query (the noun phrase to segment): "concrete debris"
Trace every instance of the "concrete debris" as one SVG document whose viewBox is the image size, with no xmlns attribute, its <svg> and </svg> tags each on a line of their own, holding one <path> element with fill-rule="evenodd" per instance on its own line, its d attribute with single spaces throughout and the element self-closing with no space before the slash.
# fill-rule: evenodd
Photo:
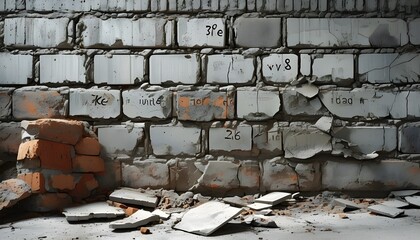
<svg viewBox="0 0 420 240">
<path fill-rule="evenodd" d="M 240 197 L 236 196 L 232 197 L 227 197 L 222 199 L 223 201 L 224 202 L 229 204 L 233 206 L 243 207 L 247 206 L 248 202 L 244 199 Z"/>
<path fill-rule="evenodd" d="M 156 207 L 158 202 L 158 198 L 149 194 L 140 192 L 133 189 L 126 188 L 122 188 L 122 189 L 115 190 L 109 197 L 110 200 L 113 201 L 129 204 L 132 204 L 146 207 L 150 207 L 154 208 Z"/>
<path fill-rule="evenodd" d="M 18 202 L 30 196 L 31 194 L 31 187 L 24 181 L 20 179 L 7 179 L 9 180 L 2 181 L 0 184 L 0 212 L 3 208 L 7 208 L 10 207 L 14 205 Z"/>
<path fill-rule="evenodd" d="M 111 222 L 109 226 L 113 229 L 130 229 L 140 227 L 152 222 L 158 222 L 160 218 L 159 216 L 152 213 L 148 211 L 142 210 L 140 210 L 128 217 L 123 219 Z"/>
<path fill-rule="evenodd" d="M 248 208 L 259 211 L 260 210 L 262 210 L 270 208 L 274 205 L 270 204 L 262 203 L 255 202 L 257 203 L 254 203 L 247 205 Z"/>
<path fill-rule="evenodd" d="M 91 203 L 86 205 L 73 207 L 68 208 L 64 209 L 63 213 L 66 217 L 67 221 L 71 222 L 78 221 L 83 221 L 95 218 L 115 218 L 120 217 L 126 215 L 123 209 L 111 206 L 110 206 L 105 202 L 98 202 L 96 203 Z"/>
<path fill-rule="evenodd" d="M 164 220 L 168 220 L 170 218 L 171 214 L 165 212 L 159 209 L 155 209 L 152 213 L 153 214 L 159 216 L 160 219 Z"/>
<path fill-rule="evenodd" d="M 301 86 L 296 88 L 296 91 L 304 96 L 308 98 L 312 98 L 316 96 L 318 94 L 319 90 L 315 85 L 311 84 L 305 84 Z"/>
<path fill-rule="evenodd" d="M 270 204 L 273 206 L 274 206 L 286 200 L 291 198 L 291 194 L 290 193 L 280 192 L 273 192 L 268 194 L 267 194 L 255 200 L 256 203 L 261 203 Z"/>
<path fill-rule="evenodd" d="M 376 205 L 375 205 L 368 207 L 368 210 L 372 212 L 373 213 L 389 217 L 394 218 L 404 213 L 404 210 L 401 210 L 397 208 L 387 206 L 380 204 Z"/>
<path fill-rule="evenodd" d="M 409 206 L 410 205 L 406 202 L 405 202 L 398 200 L 387 200 L 389 201 L 385 201 L 381 203 L 383 205 L 396 208 L 404 208 Z"/>
<path fill-rule="evenodd" d="M 391 191 L 390 196 L 398 197 L 402 197 L 415 195 L 419 193 L 420 193 L 420 190 L 401 190 L 399 191 Z"/>
<path fill-rule="evenodd" d="M 276 228 L 278 227 L 276 223 L 271 217 L 260 215 L 254 215 L 252 221 L 251 220 L 251 225 L 258 227 L 265 227 L 272 228 Z"/>
<path fill-rule="evenodd" d="M 192 209 L 185 213 L 180 222 L 176 224 L 173 228 L 175 229 L 182 230 L 188 232 L 206 236 L 210 235 L 240 213 L 242 209 L 229 206 L 230 205 L 214 201 L 210 201 Z"/>
<path fill-rule="evenodd" d="M 420 196 L 408 196 L 404 198 L 406 199 L 405 200 L 410 204 L 415 206 L 420 207 Z"/>
<path fill-rule="evenodd" d="M 353 210 L 362 208 L 361 206 L 357 204 L 352 201 L 344 199 L 338 198 L 337 198 L 333 200 L 331 204 L 333 206 L 340 206 L 346 208 L 344 209 Z"/>
<path fill-rule="evenodd" d="M 329 133 L 332 126 L 333 117 L 324 117 L 326 116 L 319 118 L 317 122 L 316 122 L 314 126 L 324 132 Z"/>
</svg>

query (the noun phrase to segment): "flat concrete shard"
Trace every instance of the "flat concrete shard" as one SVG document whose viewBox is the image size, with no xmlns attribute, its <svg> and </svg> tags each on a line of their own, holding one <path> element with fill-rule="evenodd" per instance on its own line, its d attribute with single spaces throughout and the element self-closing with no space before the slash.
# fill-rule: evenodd
<svg viewBox="0 0 420 240">
<path fill-rule="evenodd" d="M 119 189 L 114 191 L 109 197 L 110 200 L 113 201 L 122 203 L 131 204 L 147 207 L 155 208 L 157 206 L 158 202 L 158 198 L 149 194 L 140 192 L 133 189 L 125 188 L 121 189 Z"/>
<path fill-rule="evenodd" d="M 344 199 L 338 198 L 336 199 L 334 199 L 331 204 L 334 206 L 339 206 L 344 207 L 344 209 L 350 210 L 354 210 L 362 208 L 361 206 L 357 204 L 352 201 Z"/>
<path fill-rule="evenodd" d="M 67 221 L 71 222 L 78 221 L 83 221 L 96 218 L 115 218 L 120 217 L 126 215 L 123 209 L 110 206 L 105 202 L 96 202 L 98 203 L 93 203 L 81 206 L 72 207 L 64 209 L 63 213 L 66 217 Z"/>
<path fill-rule="evenodd" d="M 274 206 L 286 200 L 291 198 L 291 194 L 290 193 L 280 192 L 273 192 L 268 194 L 267 194 L 255 200 L 256 203 L 272 204 L 270 205 Z"/>
<path fill-rule="evenodd" d="M 210 201 L 188 211 L 185 214 L 179 223 L 178 223 L 172 228 L 200 235 L 208 236 L 224 225 L 229 221 L 240 213 L 242 209 L 229 206 L 230 205 L 219 202 Z"/>
<path fill-rule="evenodd" d="M 253 210 L 257 210 L 256 211 L 267 209 L 272 207 L 274 205 L 265 203 L 261 203 L 255 202 L 257 203 L 254 203 L 247 205 L 247 207 Z"/>
<path fill-rule="evenodd" d="M 420 196 L 407 196 L 409 197 L 405 197 L 405 200 L 410 204 L 415 206 L 420 207 Z"/>
<path fill-rule="evenodd" d="M 387 200 L 389 201 L 385 201 L 380 204 L 391 207 L 400 208 L 408 207 L 409 205 L 409 203 L 398 200 Z"/>
<path fill-rule="evenodd" d="M 129 217 L 125 218 L 124 219 L 111 222 L 109 226 L 113 229 L 128 229 L 135 228 L 146 225 L 147 224 L 151 222 L 156 222 L 160 220 L 160 217 L 148 211 L 142 210 L 138 210 L 138 211 Z"/>
<path fill-rule="evenodd" d="M 377 205 L 375 205 L 368 207 L 368 210 L 376 214 L 377 214 L 389 217 L 394 218 L 403 214 L 405 210 L 401 210 L 397 208 L 387 206 L 380 204 Z"/>
<path fill-rule="evenodd" d="M 420 190 L 401 190 L 397 191 L 392 191 L 390 194 L 390 196 L 398 197 L 402 197 L 415 195 L 419 193 L 420 193 Z"/>
</svg>

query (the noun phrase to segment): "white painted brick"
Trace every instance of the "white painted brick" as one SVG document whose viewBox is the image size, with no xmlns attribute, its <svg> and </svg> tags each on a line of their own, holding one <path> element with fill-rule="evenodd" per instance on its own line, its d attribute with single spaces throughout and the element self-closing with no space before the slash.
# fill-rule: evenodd
<svg viewBox="0 0 420 240">
<path fill-rule="evenodd" d="M 12 93 L 14 89 L 15 88 L 4 88 L 0 87 L 0 119 L 6 119 L 11 117 L 12 109 Z"/>
<path fill-rule="evenodd" d="M 69 97 L 69 116 L 85 116 L 93 118 L 105 118 L 103 119 L 115 118 L 119 116 L 121 111 L 120 106 L 120 90 L 91 89 L 71 89 Z"/>
<path fill-rule="evenodd" d="M 228 10 L 229 2 L 229 0 L 219 0 L 219 11 L 222 11 L 223 12 Z"/>
<path fill-rule="evenodd" d="M 264 0 L 265 4 L 264 2 L 264 11 L 267 12 L 275 12 L 276 10 L 277 4 L 276 0 Z M 260 1 L 262 0 L 258 0 Z"/>
<path fill-rule="evenodd" d="M 26 0 L 26 9 L 28 10 L 40 12 L 61 11 L 76 11 L 74 12 L 89 11 L 92 7 L 92 9 L 96 9 L 93 7 L 98 6 L 96 2 L 92 0 L 91 1 L 79 0 L 56 1 L 44 0 Z"/>
<path fill-rule="evenodd" d="M 168 9 L 168 4 L 167 0 L 160 0 L 160 3 L 158 7 L 159 9 L 159 11 L 167 11 Z"/>
<path fill-rule="evenodd" d="M 151 11 L 154 12 L 158 11 L 158 8 L 159 0 L 153 0 L 155 1 L 151 1 Z"/>
<path fill-rule="evenodd" d="M 14 55 L 7 53 L 0 53 L 0 85 L 6 85 L 10 84 L 23 85 L 28 84 L 28 79 L 32 78 L 32 67 L 33 57 L 29 55 Z"/>
<path fill-rule="evenodd" d="M 174 22 L 161 18 L 143 18 L 135 20 L 122 18 L 117 19 L 113 18 L 105 20 L 91 16 L 87 16 L 82 18 L 78 24 L 82 24 L 86 27 L 81 34 L 82 41 L 82 45 L 87 48 L 102 47 L 164 47 L 172 43 L 165 41 L 171 38 L 165 38 L 165 27 L 169 24 L 170 26 Z"/>
<path fill-rule="evenodd" d="M 416 45 L 420 45 L 420 18 L 418 18 L 413 20 L 408 23 L 409 35 L 411 44 Z"/>
<path fill-rule="evenodd" d="M 312 60 L 310 55 L 308 54 L 301 54 L 300 57 L 300 73 L 305 76 L 309 76 L 311 75 L 312 65 Z"/>
<path fill-rule="evenodd" d="M 169 168 L 164 159 L 149 159 L 145 160 L 140 160 L 134 161 L 132 165 L 126 164 L 122 164 L 122 183 L 124 187 L 137 188 L 161 188 L 168 187 L 169 183 Z"/>
<path fill-rule="evenodd" d="M 353 11 L 357 8 L 355 8 L 356 0 L 346 0 L 345 3 L 345 7 L 347 11 Z"/>
<path fill-rule="evenodd" d="M 276 155 L 280 155 L 282 150 L 283 150 L 282 145 L 282 129 L 276 121 L 270 129 L 268 129 L 268 127 L 264 125 L 253 125 L 253 143 L 257 148 L 259 150 L 263 153 L 267 153 Z"/>
<path fill-rule="evenodd" d="M 204 10 L 210 10 L 211 8 L 211 0 L 201 0 L 201 9 Z"/>
<path fill-rule="evenodd" d="M 247 3 L 247 10 L 250 11 L 255 11 L 256 7 L 256 0 L 248 0 L 246 1 Z"/>
<path fill-rule="evenodd" d="M 383 191 L 399 189 L 418 189 L 420 185 L 419 171 L 420 172 L 418 163 L 399 160 L 385 160 L 378 162 L 367 161 L 363 162 L 357 161 L 356 162 L 352 161 L 338 162 L 329 161 L 323 164 L 322 169 L 322 188 L 332 190 L 354 190 L 361 191 L 365 190 L 372 191 L 372 184 L 375 184 L 375 189 L 379 189 Z"/>
<path fill-rule="evenodd" d="M 365 10 L 368 12 L 373 11 L 373 12 L 377 11 L 377 2 L 376 0 L 374 1 L 365 1 Z"/>
<path fill-rule="evenodd" d="M 292 47 L 308 46 L 315 47 L 349 47 L 353 46 L 366 47 L 395 47 L 402 46 L 408 43 L 407 25 L 406 22 L 400 19 L 374 18 L 333 18 L 329 19 L 325 18 L 287 18 L 287 46 Z"/>
<path fill-rule="evenodd" d="M 344 127 L 334 127 L 332 130 L 332 135 L 335 139 L 339 140 L 343 140 L 347 142 L 350 150 L 353 152 L 365 154 L 369 154 L 374 152 L 383 151 L 389 152 L 395 150 L 397 145 L 397 128 L 394 126 L 346 126 Z M 333 145 L 333 150 L 340 152 L 342 147 L 340 142 L 336 141 Z"/>
<path fill-rule="evenodd" d="M 211 10 L 214 11 L 218 11 L 219 9 L 219 0 L 211 0 Z"/>
<path fill-rule="evenodd" d="M 354 60 L 352 54 L 326 54 L 321 57 L 317 57 L 313 60 L 312 65 L 312 75 L 316 80 L 318 82 L 323 82 L 321 83 L 330 82 L 338 83 L 343 82 L 352 82 L 354 78 Z"/>
<path fill-rule="evenodd" d="M 97 129 L 98 140 L 101 146 L 101 152 L 114 157 L 129 156 L 133 157 L 140 154 L 144 151 L 144 144 L 143 142 L 145 138 L 144 127 L 144 123 L 129 123 L 131 124 L 113 125 L 105 125 L 95 126 Z"/>
<path fill-rule="evenodd" d="M 280 111 L 280 105 L 281 107 L 280 98 L 280 94 L 278 90 L 274 91 L 266 91 L 261 89 L 251 88 L 237 88 L 237 114 L 238 118 L 249 120 L 265 120 L 273 117 L 276 113 Z"/>
<path fill-rule="evenodd" d="M 178 45 L 181 47 L 223 47 L 225 46 L 226 32 L 224 19 L 220 18 L 178 18 L 178 25 L 177 29 Z"/>
<path fill-rule="evenodd" d="M 168 10 L 174 12 L 177 10 L 177 0 L 168 0 Z"/>
<path fill-rule="evenodd" d="M 327 11 L 328 9 L 328 0 L 318 0 L 318 7 L 319 11 Z"/>
<path fill-rule="evenodd" d="M 407 92 L 403 92 L 399 93 L 390 91 L 380 90 L 372 88 L 355 88 L 352 90 L 321 90 L 319 94 L 321 100 L 326 108 L 333 114 L 340 117 L 345 118 L 361 117 L 366 118 L 381 118 L 391 116 L 394 118 L 403 118 L 407 116 L 407 108 L 406 104 Z"/>
<path fill-rule="evenodd" d="M 235 21 L 233 26 L 235 34 L 235 42 L 237 46 L 244 47 L 277 47 L 281 46 L 281 18 L 252 18 L 238 17 Z"/>
<path fill-rule="evenodd" d="M 336 11 L 344 11 L 345 7 L 344 4 L 344 0 L 336 0 L 335 3 L 335 5 L 334 6 Z"/>
<path fill-rule="evenodd" d="M 308 98 L 304 96 L 296 91 L 296 87 L 288 87 L 282 92 L 283 108 L 284 112 L 289 115 L 296 116 L 304 116 L 302 115 L 311 116 L 317 116 L 324 115 L 328 112 L 321 102 L 319 98 L 317 97 L 312 98 Z"/>
<path fill-rule="evenodd" d="M 420 91 L 416 90 L 418 91 L 403 91 L 398 95 L 402 95 L 400 96 L 403 97 L 405 96 L 405 98 L 407 101 L 407 105 L 405 105 L 405 106 L 407 110 L 407 115 L 411 117 L 420 117 L 420 103 L 419 99 L 420 97 Z M 403 105 L 399 107 L 404 107 L 404 105 Z"/>
<path fill-rule="evenodd" d="M 420 139 L 420 126 L 419 122 L 413 122 L 411 123 L 406 123 L 402 125 L 399 129 L 399 134 L 398 139 L 399 137 L 398 146 L 398 150 L 403 153 L 408 153 L 415 154 L 420 153 L 420 147 L 418 143 L 419 143 Z"/>
<path fill-rule="evenodd" d="M 310 8 L 310 0 L 302 0 L 301 3 L 301 9 L 305 9 L 306 10 Z"/>
<path fill-rule="evenodd" d="M 247 3 L 246 1 L 242 1 L 238 0 L 238 10 L 245 11 L 247 7 Z"/>
<path fill-rule="evenodd" d="M 238 170 L 238 175 L 237 177 L 239 181 L 241 189 L 242 188 L 248 188 L 255 189 L 255 191 L 258 191 L 260 184 L 260 172 L 259 163 L 258 161 L 248 160 L 243 160 L 245 161 L 241 161 L 241 164 Z"/>
<path fill-rule="evenodd" d="M 192 84 L 196 84 L 200 78 L 200 60 L 198 54 L 169 54 L 165 55 L 152 55 L 149 60 L 149 65 L 150 69 L 149 74 L 151 84 L 173 83 Z"/>
<path fill-rule="evenodd" d="M 318 9 L 318 0 L 310 0 L 310 10 L 313 11 L 317 11 Z"/>
<path fill-rule="evenodd" d="M 293 5 L 294 0 L 285 0 L 285 10 L 288 12 L 293 11 L 294 6 Z"/>
<path fill-rule="evenodd" d="M 196 11 L 200 10 L 201 8 L 201 0 L 193 0 L 192 5 L 193 10 Z"/>
<path fill-rule="evenodd" d="M 68 97 L 68 87 L 58 88 L 50 88 L 43 86 L 32 86 L 30 87 L 24 87 L 16 89 L 13 93 L 13 106 L 12 104 L 13 117 L 17 119 L 28 119 L 51 118 L 62 118 L 67 116 L 67 111 L 68 105 L 67 101 Z"/>
<path fill-rule="evenodd" d="M 192 10 L 192 0 L 178 0 L 177 3 L 177 10 L 181 12 L 187 12 Z"/>
<path fill-rule="evenodd" d="M 52 19 L 40 18 L 9 18 L 5 19 L 4 34 L 4 43 L 6 46 L 27 47 L 40 47 L 44 48 L 53 47 L 59 47 L 68 44 L 67 27 L 69 23 L 69 18 L 63 18 Z M 42 32 L 38 30 L 42 28 Z"/>
<path fill-rule="evenodd" d="M 210 90 L 200 90 L 198 91 L 185 91 L 177 92 L 176 96 L 177 98 L 177 107 L 176 111 L 179 120 L 204 121 L 210 121 L 216 119 L 233 119 L 235 115 L 235 96 L 234 92 L 214 92 Z"/>
<path fill-rule="evenodd" d="M 291 54 L 271 54 L 266 57 L 262 57 L 262 71 L 264 79 L 269 82 L 280 83 L 288 83 L 296 80 L 298 73 L 298 67 L 299 67 L 297 55 Z"/>
<path fill-rule="evenodd" d="M 292 167 L 287 164 L 284 159 L 278 157 L 273 159 L 264 160 L 262 164 L 261 189 L 263 191 L 299 191 L 298 184 L 298 176 Z"/>
<path fill-rule="evenodd" d="M 303 0 L 294 0 L 293 3 L 293 9 L 296 11 L 300 11 L 301 9 L 301 1 Z"/>
<path fill-rule="evenodd" d="M 277 0 L 277 11 L 281 12 L 281 13 L 285 12 L 285 0 Z"/>
<path fill-rule="evenodd" d="M 86 83 L 86 70 L 84 66 L 85 56 L 75 55 L 40 55 L 40 81 L 42 84 L 49 83 L 58 83 L 73 82 Z"/>
<path fill-rule="evenodd" d="M 144 57 L 140 55 L 114 55 L 110 57 L 103 55 L 96 55 L 94 58 L 94 80 L 95 84 L 99 84 L 104 83 L 111 85 L 128 84 L 133 84 L 144 81 L 145 69 L 145 64 Z"/>
<path fill-rule="evenodd" d="M 122 92 L 123 102 L 123 111 L 126 116 L 130 118 L 156 118 L 165 119 L 171 116 L 172 106 L 172 92 L 167 90 L 153 91 L 146 91 L 139 89 L 135 89 L 131 90 L 127 90 Z"/>
<path fill-rule="evenodd" d="M 251 83 L 255 81 L 255 77 L 254 73 L 255 69 L 255 60 L 252 58 L 246 58 L 242 55 L 236 54 L 231 55 L 208 55 L 207 60 L 206 82 L 216 84 L 244 84 Z"/>
<path fill-rule="evenodd" d="M 420 54 L 412 53 L 406 53 L 402 54 L 394 53 L 388 54 L 361 54 L 359 57 L 359 65 L 358 69 L 359 73 L 359 79 L 363 81 L 367 81 L 371 83 L 404 83 L 419 82 L 420 70 Z"/>
<path fill-rule="evenodd" d="M 283 146 L 286 158 L 291 158 L 306 159 L 312 157 L 317 154 L 326 151 L 332 151 L 331 136 L 323 132 L 317 128 L 307 123 L 296 122 L 298 123 L 291 123 L 290 126 L 285 128 L 283 132 Z"/>
<path fill-rule="evenodd" d="M 240 185 L 238 177 L 238 172 L 240 165 L 229 161 L 209 161 L 205 168 L 202 176 L 198 180 L 198 187 L 203 187 L 208 189 L 215 190 L 223 189 L 224 191 L 232 189 L 237 189 Z"/>
<path fill-rule="evenodd" d="M 150 125 L 150 136 L 151 144 L 153 151 L 154 155 L 188 155 L 193 156 L 201 152 L 201 129 L 197 127 L 190 127 L 179 125 Z"/>
<path fill-rule="evenodd" d="M 209 130 L 209 148 L 210 152 L 225 151 L 229 152 L 234 150 L 245 151 L 250 151 L 252 147 L 252 128 L 250 125 L 246 125 L 242 124 L 237 126 L 236 128 L 212 127 Z"/>
</svg>

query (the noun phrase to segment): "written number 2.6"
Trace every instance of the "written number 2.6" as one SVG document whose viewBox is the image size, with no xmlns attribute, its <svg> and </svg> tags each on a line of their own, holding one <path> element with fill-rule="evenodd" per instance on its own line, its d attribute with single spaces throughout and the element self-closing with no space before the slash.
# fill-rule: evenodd
<svg viewBox="0 0 420 240">
<path fill-rule="evenodd" d="M 234 140 L 240 140 L 241 136 L 240 135 L 240 131 L 235 131 L 227 129 L 226 131 L 227 135 L 226 137 L 225 135 L 225 139 Z"/>
<path fill-rule="evenodd" d="M 214 25 L 206 25 L 206 29 L 207 29 L 206 35 L 210 35 L 211 36 L 218 35 L 216 36 L 222 37 L 223 35 L 223 31 L 222 29 L 218 29 L 217 31 L 218 25 L 216 24 L 212 24 Z"/>
</svg>

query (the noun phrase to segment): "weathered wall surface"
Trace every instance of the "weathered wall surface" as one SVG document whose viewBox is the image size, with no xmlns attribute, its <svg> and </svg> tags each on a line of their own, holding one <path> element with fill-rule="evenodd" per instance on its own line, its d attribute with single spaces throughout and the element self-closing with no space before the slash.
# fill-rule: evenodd
<svg viewBox="0 0 420 240">
<path fill-rule="evenodd" d="M 189 189 L 215 194 L 226 194 L 281 190 L 299 191 L 334 190 L 365 190 L 372 191 L 420 187 L 420 167 L 418 162 L 420 149 L 420 2 L 416 0 L 336 0 L 118 0 L 113 1 L 91 0 L 1 0 L 0 5 L 0 140 L 0 152 L 16 154 L 20 138 L 20 121 L 42 118 L 64 118 L 88 121 L 94 127 L 102 147 L 101 153 L 109 169 L 120 164 L 122 185 L 133 187 L 173 188 L 182 192 Z"/>
</svg>

